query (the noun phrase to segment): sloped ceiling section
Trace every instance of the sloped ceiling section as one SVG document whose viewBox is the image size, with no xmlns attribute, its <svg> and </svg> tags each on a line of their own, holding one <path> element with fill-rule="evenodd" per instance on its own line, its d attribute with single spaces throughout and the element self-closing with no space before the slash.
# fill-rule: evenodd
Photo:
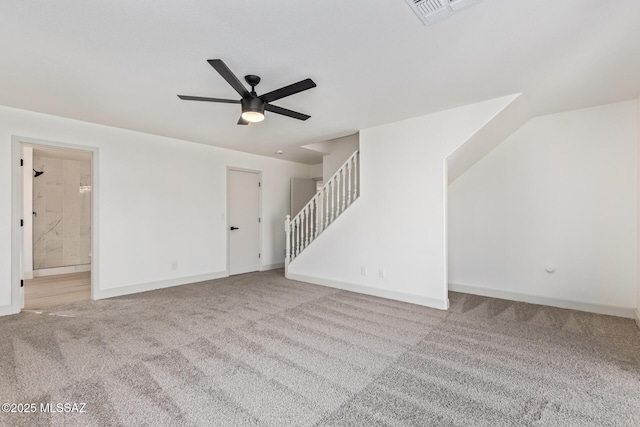
<svg viewBox="0 0 640 427">
<path fill-rule="evenodd" d="M 0 3 L 0 104 L 18 108 L 270 156 L 282 148 L 286 152 L 281 158 L 314 164 L 321 155 L 298 147 L 348 135 L 372 127 L 519 92 L 527 94 L 532 114 L 548 113 L 635 98 L 640 90 L 640 0 L 540 0 L 524 2 L 509 0 L 484 0 L 434 25 L 425 27 L 403 0 L 376 2 L 368 0 L 331 0 L 302 2 L 293 0 L 156 2 L 151 0 L 98 2 L 5 0 Z M 259 125 L 236 126 L 239 111 L 229 105 L 180 101 L 177 93 L 232 99 L 237 94 L 205 61 L 221 57 L 237 75 L 256 74 L 262 77 L 260 94 L 311 77 L 319 87 L 281 100 L 279 106 L 312 115 L 305 123 L 270 113 Z"/>
</svg>

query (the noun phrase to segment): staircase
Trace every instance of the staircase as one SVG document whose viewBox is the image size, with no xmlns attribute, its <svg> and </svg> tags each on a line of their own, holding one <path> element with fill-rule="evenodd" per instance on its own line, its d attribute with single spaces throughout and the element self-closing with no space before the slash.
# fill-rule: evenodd
<svg viewBox="0 0 640 427">
<path fill-rule="evenodd" d="M 295 217 L 286 216 L 285 225 L 286 242 L 285 261 L 285 276 L 287 272 L 289 264 L 297 257 L 338 217 L 359 197 L 358 181 L 359 173 L 359 153 L 357 149 L 301 210 Z"/>
</svg>

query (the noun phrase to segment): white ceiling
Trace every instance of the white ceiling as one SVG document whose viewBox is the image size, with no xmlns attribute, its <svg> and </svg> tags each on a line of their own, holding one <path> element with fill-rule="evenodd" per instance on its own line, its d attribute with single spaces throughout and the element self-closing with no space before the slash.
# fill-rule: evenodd
<svg viewBox="0 0 640 427">
<path fill-rule="evenodd" d="M 443 21 L 426 28 L 403 0 L 333 0 L 311 1 L 292 0 L 90 1 L 64 0 L 1 0 L 0 5 L 0 104 L 4 105 L 271 156 L 279 149 L 285 150 L 283 158 L 310 163 L 319 163 L 320 155 L 299 146 L 351 134 L 361 129 L 513 93 L 525 92 L 535 115 L 634 98 L 640 91 L 640 0 L 538 0 L 532 1 L 486 0 Z M 180 94 L 227 98 L 240 98 L 205 60 L 222 58 L 236 75 L 259 74 L 262 78 L 258 94 L 310 77 L 318 87 L 274 103 L 313 116 L 304 122 L 269 113 L 264 123 L 238 127 L 239 105 L 181 101 L 175 95 Z"/>
</svg>

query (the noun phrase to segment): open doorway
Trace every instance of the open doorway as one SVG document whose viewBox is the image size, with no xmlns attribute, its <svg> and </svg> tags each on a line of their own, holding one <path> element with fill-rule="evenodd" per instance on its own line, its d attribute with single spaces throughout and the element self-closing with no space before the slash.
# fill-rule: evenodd
<svg viewBox="0 0 640 427">
<path fill-rule="evenodd" d="M 47 308 L 68 303 L 92 299 L 92 265 L 93 171 L 93 151 L 20 141 L 22 191 L 22 233 L 21 246 L 22 308 L 29 310 Z"/>
</svg>

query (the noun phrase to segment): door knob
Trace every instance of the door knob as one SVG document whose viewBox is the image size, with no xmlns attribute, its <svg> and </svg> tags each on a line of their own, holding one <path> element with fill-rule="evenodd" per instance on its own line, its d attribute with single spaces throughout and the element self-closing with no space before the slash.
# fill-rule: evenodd
<svg viewBox="0 0 640 427">
<path fill-rule="evenodd" d="M 240 229 L 237 227 L 231 226 L 230 229 L 231 230 L 233 231 L 234 230 Z"/>
</svg>

